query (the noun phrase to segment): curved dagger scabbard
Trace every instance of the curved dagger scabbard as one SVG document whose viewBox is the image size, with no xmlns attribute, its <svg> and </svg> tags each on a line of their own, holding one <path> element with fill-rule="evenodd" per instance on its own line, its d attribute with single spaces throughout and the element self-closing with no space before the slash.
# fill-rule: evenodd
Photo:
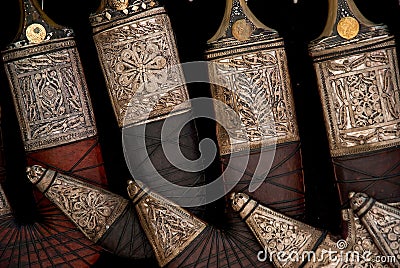
<svg viewBox="0 0 400 268">
<path fill-rule="evenodd" d="M 181 151 L 187 159 L 195 161 L 200 158 L 198 135 L 193 120 L 184 121 L 191 115 L 191 107 L 182 69 L 180 65 L 175 39 L 169 18 L 164 8 L 159 5 L 157 1 L 149 0 L 134 1 L 130 0 L 121 1 L 103 0 L 99 9 L 90 18 L 93 29 L 93 36 L 109 94 L 118 124 L 123 133 L 125 154 L 130 172 L 135 177 L 141 178 L 151 189 L 159 189 L 160 185 L 155 183 L 155 176 L 183 186 L 198 186 L 204 184 L 205 180 L 203 172 L 188 172 L 176 167 L 176 163 L 172 163 L 168 157 L 164 147 L 177 144 L 171 151 Z M 185 168 L 192 170 L 203 170 L 202 163 L 198 162 L 195 167 Z M 176 195 L 163 189 L 163 195 L 167 197 Z M 199 213 L 203 213 L 201 208 L 197 208 Z"/>
<path fill-rule="evenodd" d="M 238 212 L 257 238 L 260 244 L 264 247 L 263 258 L 267 258 L 277 267 L 348 267 L 348 265 L 355 265 L 355 267 L 372 267 L 376 256 L 382 256 L 382 254 L 374 243 L 374 239 L 368 232 L 368 226 L 365 225 L 365 221 L 360 219 L 350 210 L 343 210 L 342 215 L 347 227 L 345 239 L 340 239 L 325 232 L 276 212 L 264 206 L 259 204 L 245 194 L 240 193 L 231 195 L 232 205 L 233 209 Z M 382 263 L 380 267 L 389 267 L 390 263 Z"/>
<path fill-rule="evenodd" d="M 241 217 L 250 228 L 257 238 L 261 245 L 265 247 L 266 253 L 270 256 L 269 260 L 273 263 L 275 267 L 298 267 L 302 264 L 301 260 L 288 264 L 280 261 L 278 257 L 278 252 L 283 252 L 287 255 L 291 254 L 290 250 L 297 252 L 300 256 L 307 252 L 311 252 L 315 247 L 319 245 L 326 234 L 322 231 L 285 216 L 259 204 L 254 200 L 245 194 L 240 193 L 231 195 L 232 204 L 232 208 L 239 213 Z"/>
<path fill-rule="evenodd" d="M 228 185 L 233 178 L 242 178 L 236 191 L 245 191 L 250 181 L 262 186 L 256 191 L 251 193 L 253 197 L 286 214 L 300 217 L 304 216 L 304 187 L 300 146 L 300 141 L 296 119 L 294 103 L 283 40 L 276 31 L 262 24 L 252 13 L 244 0 L 227 0 L 224 19 L 216 35 L 208 41 L 209 48 L 205 55 L 211 62 L 209 66 L 210 78 L 212 85 L 211 91 L 214 98 L 225 104 L 237 114 L 240 122 L 234 123 L 230 117 L 215 107 L 216 115 L 220 122 L 230 122 L 226 129 L 217 124 L 217 136 L 222 164 L 225 174 L 225 181 Z M 248 155 L 242 151 L 250 149 L 250 156 L 248 165 L 242 168 Z M 271 154 L 274 155 L 274 161 L 269 166 Z"/>
<path fill-rule="evenodd" d="M 73 222 L 86 237 L 108 251 L 118 256 L 133 259 L 152 257 L 150 246 L 142 233 L 139 222 L 133 207 L 129 205 L 128 201 L 122 197 L 98 187 L 83 182 L 66 175 L 61 174 L 55 171 L 38 166 L 27 167 L 28 179 L 54 204 Z"/>
<path fill-rule="evenodd" d="M 314 60 L 314 65 L 317 73 L 320 96 L 323 108 L 329 144 L 342 204 L 348 206 L 348 197 L 350 192 L 364 192 L 383 202 L 398 202 L 400 197 L 400 188 L 397 182 L 400 177 L 399 163 L 400 159 L 400 134 L 399 130 L 400 116 L 399 76 L 397 55 L 394 36 L 389 33 L 386 26 L 374 24 L 363 17 L 352 0 L 330 0 L 329 17 L 326 27 L 322 35 L 310 44 L 309 51 Z"/>
<path fill-rule="evenodd" d="M 28 165 L 40 164 L 52 167 L 75 175 L 100 185 L 106 185 L 106 180 L 100 146 L 98 142 L 95 120 L 87 86 L 72 30 L 55 24 L 40 8 L 36 0 L 20 0 L 21 10 L 21 20 L 20 31 L 14 41 L 2 54 L 13 98 L 27 157 Z"/>
</svg>

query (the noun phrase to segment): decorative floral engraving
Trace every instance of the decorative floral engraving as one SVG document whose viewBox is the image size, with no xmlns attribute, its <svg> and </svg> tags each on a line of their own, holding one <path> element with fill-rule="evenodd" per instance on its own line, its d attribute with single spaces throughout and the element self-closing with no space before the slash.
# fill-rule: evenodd
<svg viewBox="0 0 400 268">
<path fill-rule="evenodd" d="M 181 68 L 178 66 L 179 62 L 171 27 L 168 17 L 164 14 L 157 14 L 150 17 L 135 20 L 133 16 L 129 22 L 98 33 L 94 37 L 107 81 L 109 91 L 117 118 L 120 126 L 142 123 L 146 120 L 154 120 L 171 112 L 174 107 L 188 100 L 188 94 L 186 88 L 183 84 L 183 76 Z M 189 108 L 186 106 L 181 109 Z"/>
<path fill-rule="evenodd" d="M 179 207 L 161 198 L 153 194 L 144 198 L 136 207 L 141 220 L 142 225 L 151 243 L 160 265 L 162 267 L 174 258 L 192 242 L 203 230 L 206 226 L 203 222 L 191 215 L 186 211 Z"/>
<path fill-rule="evenodd" d="M 7 63 L 7 70 L 12 84 L 15 101 L 26 150 L 28 151 L 47 148 L 82 139 L 95 135 L 96 133 L 94 118 L 85 82 L 81 73 L 80 63 L 77 52 L 75 48 L 49 52 L 44 54 L 21 59 Z"/>
<path fill-rule="evenodd" d="M 276 221 L 277 220 L 258 213 L 252 215 L 255 224 L 259 225 L 260 231 L 260 237 L 264 239 L 264 244 L 266 245 L 270 252 L 280 251 L 289 253 L 292 252 L 296 252 L 299 248 L 303 247 L 306 243 L 311 237 L 311 233 L 304 230 L 299 229 L 299 227 L 292 223 L 288 222 Z"/>
<path fill-rule="evenodd" d="M 323 97 L 326 103 L 325 114 L 329 123 L 332 154 L 335 156 L 383 147 L 400 142 L 400 101 L 396 68 L 397 63 L 394 48 L 377 50 L 373 52 L 362 53 L 316 64 L 327 86 L 323 88 Z"/>
<path fill-rule="evenodd" d="M 81 230 L 88 238 L 95 242 L 100 239 L 107 229 L 116 219 L 122 212 L 128 203 L 121 197 L 104 190 L 85 185 L 69 177 L 65 177 L 59 174 L 52 184 L 48 191 L 46 192 L 46 196 L 56 204 Z"/>
<path fill-rule="evenodd" d="M 156 53 L 156 52 L 160 50 L 159 44 L 153 43 L 147 43 L 139 43 L 133 47 L 127 44 L 127 48 L 121 52 L 121 62 L 116 64 L 116 73 L 120 75 L 118 80 L 121 85 L 133 90 L 130 92 L 124 92 L 122 89 L 117 96 L 124 95 L 132 96 L 134 94 L 141 93 L 141 91 L 146 91 L 147 93 L 151 93 L 155 91 L 164 84 L 167 83 L 167 73 L 165 69 L 167 62 L 165 57 Z"/>
<path fill-rule="evenodd" d="M 210 71 L 213 77 L 220 86 L 213 86 L 213 94 L 215 98 L 230 106 L 241 118 L 241 125 L 232 125 L 232 129 L 226 129 L 226 132 L 220 125 L 218 129 L 218 137 L 221 153 L 225 154 L 240 150 L 250 142 L 250 147 L 254 148 L 269 144 L 275 141 L 282 142 L 298 140 L 297 127 L 293 103 L 286 65 L 286 60 L 283 48 L 272 50 L 225 57 L 217 60 Z M 228 133 L 234 138 L 233 144 L 230 144 Z M 227 118 L 220 118 L 225 122 L 231 121 Z M 222 116 L 220 115 L 217 110 L 217 116 Z"/>
</svg>

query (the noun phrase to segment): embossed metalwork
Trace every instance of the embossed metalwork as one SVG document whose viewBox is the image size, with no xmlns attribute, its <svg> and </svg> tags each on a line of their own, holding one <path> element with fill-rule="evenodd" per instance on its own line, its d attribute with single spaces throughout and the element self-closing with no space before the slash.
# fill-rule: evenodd
<svg viewBox="0 0 400 268">
<path fill-rule="evenodd" d="M 334 51 L 328 51 L 333 48 L 337 53 L 341 51 L 341 55 L 348 49 L 347 46 L 352 45 L 361 45 L 362 42 L 367 41 L 372 41 L 377 38 L 390 35 L 386 25 L 374 23 L 365 18 L 355 4 L 353 0 L 329 0 L 329 10 L 328 19 L 323 33 L 315 40 L 311 41 L 310 46 L 312 54 L 330 54 Z M 352 26 L 353 30 L 350 30 L 346 35 L 345 31 L 350 29 L 347 27 L 341 28 L 338 23 L 346 21 L 348 22 L 351 21 L 348 25 Z M 356 21 L 359 27 L 356 38 L 348 39 L 343 36 L 349 37 L 355 34 L 357 28 Z"/>
<path fill-rule="evenodd" d="M 239 193 L 231 196 L 233 210 L 240 212 L 240 215 L 246 222 L 268 254 L 275 267 L 308 267 L 306 268 L 318 267 L 390 267 L 388 263 L 376 263 L 377 257 L 382 255 L 366 228 L 362 225 L 358 217 L 355 216 L 351 210 L 343 210 L 342 215 L 343 219 L 347 226 L 347 238 L 340 240 L 329 234 L 325 236 L 322 231 L 273 211 L 264 206 L 260 205 L 245 194 Z"/>
<path fill-rule="evenodd" d="M 206 227 L 206 224 L 189 213 L 185 210 L 169 201 L 154 193 L 146 193 L 144 196 L 140 186 L 131 181 L 128 186 L 128 191 L 130 198 L 136 201 L 135 206 L 138 213 L 141 224 L 152 246 L 159 264 L 162 267 L 166 265 L 183 251 Z M 140 200 L 136 197 L 140 195 Z"/>
<path fill-rule="evenodd" d="M 299 139 L 292 94 L 283 42 L 276 31 L 265 26 L 252 14 L 244 0 L 228 0 L 224 19 L 216 35 L 208 41 L 209 49 L 206 57 L 213 62 L 209 66 L 212 94 L 214 98 L 223 102 L 235 111 L 241 119 L 241 124 L 235 124 L 220 111 L 215 110 L 217 118 L 224 122 L 231 122 L 231 126 L 225 129 L 221 126 L 217 125 L 217 137 L 221 155 L 238 152 L 248 148 L 255 149 L 274 144 L 300 140 Z"/>
<path fill-rule="evenodd" d="M 58 25 L 48 18 L 40 8 L 36 0 L 20 0 L 23 19 L 21 23 L 20 35 L 16 37 L 16 41 L 7 48 L 2 54 L 13 95 L 16 110 L 26 151 L 33 151 L 57 146 L 91 137 L 97 134 L 94 117 L 80 60 L 74 39 L 72 30 Z"/>
<path fill-rule="evenodd" d="M 351 39 L 355 37 L 356 37 L 359 32 L 360 27 L 358 22 L 355 18 L 351 17 L 344 17 L 346 18 L 342 18 L 338 23 L 337 28 L 338 34 L 342 37 L 346 39 Z"/>
<path fill-rule="evenodd" d="M 350 203 L 352 208 L 359 216 L 363 225 L 364 225 L 380 250 L 385 256 L 392 256 L 396 259 L 390 264 L 396 267 L 400 267 L 400 211 L 398 208 L 377 202 L 372 198 L 365 194 L 357 193 L 352 198 Z"/>
<path fill-rule="evenodd" d="M 85 235 L 91 240 L 96 242 L 104 235 L 107 230 L 123 212 L 128 204 L 127 200 L 117 195 L 100 188 L 84 183 L 73 178 L 56 172 L 51 170 L 46 170 L 38 165 L 27 169 L 28 177 L 45 196 L 61 209 L 65 215 L 69 217 Z"/>
<path fill-rule="evenodd" d="M 330 235 L 328 235 L 325 241 L 318 248 L 315 252 L 318 257 L 318 262 L 310 262 L 304 267 L 335 267 L 342 268 L 346 267 L 385 268 L 389 268 L 390 264 L 385 262 L 380 258 L 382 254 L 374 243 L 373 239 L 369 234 L 367 230 L 360 221 L 360 220 L 350 209 L 342 211 L 342 216 L 343 222 L 345 222 L 347 226 L 347 235 L 346 239 L 337 240 L 337 237 L 334 241 Z M 330 257 L 326 252 L 336 252 Z"/>
<path fill-rule="evenodd" d="M 109 5 L 113 8 L 117 10 L 122 10 L 126 9 L 129 5 L 129 0 L 108 0 Z"/>
<path fill-rule="evenodd" d="M 100 26 L 94 29 L 94 38 L 116 116 L 120 127 L 135 124 L 140 124 L 165 118 L 172 111 L 174 107 L 185 102 L 189 97 L 184 81 L 183 74 L 179 64 L 177 51 L 169 19 L 163 8 L 156 8 L 127 18 L 119 24 L 109 26 L 113 27 L 102 30 Z M 178 112 L 189 111 L 190 105 L 183 105 Z"/>
<path fill-rule="evenodd" d="M 300 256 L 304 253 L 312 250 L 314 246 L 322 235 L 322 231 L 295 220 L 281 214 L 273 211 L 266 207 L 259 204 L 243 193 L 231 194 L 232 206 L 235 211 L 240 211 L 240 215 L 245 221 L 260 243 L 265 249 L 269 255 L 275 267 L 298 267 L 303 262 L 300 260 L 287 263 L 280 261 L 283 259 L 289 260 L 288 256 L 293 252 L 297 252 Z M 279 251 L 280 255 L 277 254 Z"/>
<path fill-rule="evenodd" d="M 252 25 L 249 23 L 244 19 L 239 19 L 241 20 L 237 20 L 232 26 L 232 34 L 237 40 L 241 41 L 245 41 L 249 39 L 252 33 L 253 29 L 252 30 Z"/>
<path fill-rule="evenodd" d="M 329 139 L 331 153 L 333 157 L 362 153 L 386 148 L 400 144 L 399 120 L 400 106 L 398 65 L 394 39 L 384 25 L 377 25 L 367 20 L 356 7 L 353 0 L 330 0 L 330 15 L 324 31 L 320 37 L 310 43 L 310 53 L 313 57 L 318 78 L 319 87 Z"/>
<path fill-rule="evenodd" d="M 16 51 L 10 50 L 5 52 L 3 57 L 6 62 L 6 68 L 13 94 L 14 100 L 26 150 L 30 151 L 52 147 L 91 137 L 97 134 L 94 117 L 86 84 L 84 78 L 78 53 L 73 39 L 47 44 L 43 47 L 30 47 L 26 49 Z M 39 52 L 43 54 L 35 54 Z"/>
<path fill-rule="evenodd" d="M 255 46 L 262 41 L 270 41 L 274 47 L 273 40 L 279 38 L 277 31 L 266 26 L 256 18 L 247 5 L 245 0 L 226 0 L 226 11 L 222 22 L 217 32 L 208 42 L 209 48 L 208 53 L 217 53 L 219 52 L 225 55 L 228 55 L 243 45 L 250 45 Z M 243 49 L 248 52 L 247 46 Z M 227 49 L 231 49 L 231 51 L 226 51 Z"/>
<path fill-rule="evenodd" d="M 26 36 L 29 41 L 36 44 L 41 42 L 45 40 L 47 34 L 46 29 L 40 24 L 36 23 L 29 25 L 26 31 Z"/>
<path fill-rule="evenodd" d="M 37 0 L 19 0 L 21 9 L 24 13 L 20 15 L 25 19 L 21 20 L 20 31 L 20 35 L 15 38 L 12 44 L 8 45 L 7 49 L 12 50 L 31 46 L 35 47 L 38 43 L 42 44 L 46 42 L 65 38 L 72 37 L 74 34 L 73 30 L 65 27 L 58 25 L 47 16 L 41 9 L 39 4 Z"/>
<path fill-rule="evenodd" d="M 221 155 L 237 152 L 250 145 L 250 148 L 258 148 L 270 145 L 276 142 L 280 143 L 299 140 L 298 131 L 288 73 L 284 48 L 269 50 L 261 50 L 257 52 L 228 56 L 214 60 L 216 64 L 211 65 L 210 73 L 213 80 L 225 84 L 227 87 L 212 85 L 213 97 L 225 103 L 235 111 L 241 119 L 241 125 L 232 125 L 231 129 L 224 130 L 220 125 L 217 129 L 217 134 Z M 223 122 L 230 122 L 229 118 L 222 118 Z M 218 117 L 224 113 L 217 113 Z M 232 139 L 232 145 L 228 134 Z"/>
<path fill-rule="evenodd" d="M 316 67 L 320 81 L 322 81 L 321 94 L 326 122 L 327 122 L 331 152 L 332 156 L 337 156 L 368 151 L 383 148 L 400 144 L 400 98 L 398 88 L 397 54 L 393 46 L 395 41 L 388 41 L 382 45 L 388 47 L 367 52 L 362 51 L 358 53 L 316 63 Z"/>
</svg>

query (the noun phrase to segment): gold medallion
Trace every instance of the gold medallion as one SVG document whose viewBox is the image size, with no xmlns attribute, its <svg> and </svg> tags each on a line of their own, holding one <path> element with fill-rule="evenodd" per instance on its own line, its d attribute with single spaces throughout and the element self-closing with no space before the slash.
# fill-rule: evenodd
<svg viewBox="0 0 400 268">
<path fill-rule="evenodd" d="M 351 17 L 345 17 L 340 20 L 337 26 L 337 30 L 339 35 L 344 38 L 347 39 L 351 39 L 357 36 L 358 33 L 360 28 L 359 23 L 355 18 Z"/>
<path fill-rule="evenodd" d="M 240 19 L 233 24 L 232 29 L 232 34 L 237 40 L 241 41 L 245 41 L 249 39 L 252 33 L 252 26 L 244 19 Z"/>
<path fill-rule="evenodd" d="M 37 44 L 43 42 L 41 41 L 45 40 L 47 33 L 46 29 L 41 24 L 35 23 L 30 25 L 29 25 L 26 30 L 26 36 L 29 41 L 29 42 Z"/>
<path fill-rule="evenodd" d="M 113 8 L 117 10 L 125 10 L 129 5 L 129 0 L 109 0 L 109 5 Z"/>
</svg>

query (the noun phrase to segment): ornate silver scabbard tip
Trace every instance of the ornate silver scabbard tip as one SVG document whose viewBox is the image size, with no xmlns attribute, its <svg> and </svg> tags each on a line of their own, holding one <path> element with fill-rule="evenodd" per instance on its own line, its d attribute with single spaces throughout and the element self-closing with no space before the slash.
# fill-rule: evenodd
<svg viewBox="0 0 400 268">
<path fill-rule="evenodd" d="M 231 195 L 231 204 L 234 210 L 238 211 L 243 219 L 254 233 L 260 243 L 265 249 L 275 267 L 299 267 L 304 262 L 299 259 L 290 264 L 286 261 L 282 261 L 282 256 L 289 256 L 294 251 L 301 256 L 302 254 L 313 251 L 315 247 L 319 246 L 325 238 L 324 232 L 276 212 L 258 203 L 250 198 L 246 195 L 241 193 Z"/>
<path fill-rule="evenodd" d="M 398 250 L 383 251 L 381 246 L 376 243 L 378 235 L 371 232 L 371 227 L 367 225 L 365 219 L 369 214 L 365 214 L 361 221 L 351 210 L 343 210 L 343 220 L 348 229 L 343 231 L 348 235 L 340 239 L 331 235 L 326 232 L 285 216 L 257 203 L 246 195 L 241 193 L 235 193 L 230 196 L 233 209 L 237 211 L 253 232 L 264 249 L 264 256 L 269 258 L 275 267 L 305 267 L 309 268 L 324 267 L 374 267 L 372 261 L 383 254 L 392 254 L 385 256 L 394 256 L 393 254 L 398 254 L 399 226 L 392 212 L 388 214 L 381 213 L 382 219 L 375 221 L 392 232 L 386 236 L 387 240 L 391 240 L 391 244 L 385 245 Z M 355 202 L 355 207 L 362 208 L 364 204 L 369 206 L 371 198 L 363 194 L 355 194 L 353 198 Z M 378 267 L 390 267 L 389 262 L 385 263 Z M 384 215 L 392 216 L 386 219 Z"/>
<path fill-rule="evenodd" d="M 39 166 L 33 166 L 27 168 L 28 177 L 45 196 L 51 201 L 81 230 L 84 235 L 94 242 L 96 242 L 105 234 L 108 229 L 119 217 L 124 211 L 128 204 L 128 200 L 105 190 L 80 181 L 69 176 L 58 173 L 52 170 L 47 170 Z"/>
<path fill-rule="evenodd" d="M 242 218 L 243 219 L 247 219 L 254 210 L 258 207 L 258 203 L 254 200 L 253 200 L 247 195 L 243 193 L 236 193 L 231 195 L 231 205 L 234 210 L 238 212 Z"/>
<path fill-rule="evenodd" d="M 231 204 L 233 209 L 237 212 L 239 211 L 243 208 L 250 198 L 246 194 L 240 193 L 232 193 L 230 196 Z"/>
<path fill-rule="evenodd" d="M 357 193 L 351 200 L 351 206 L 354 211 L 359 217 L 378 248 L 384 256 L 392 257 L 390 262 L 393 267 L 400 267 L 400 211 L 398 208 L 378 202 L 364 193 Z"/>
<path fill-rule="evenodd" d="M 143 229 L 152 247 L 160 266 L 163 267 L 175 258 L 189 246 L 203 231 L 207 226 L 204 222 L 192 215 L 187 211 L 179 206 L 152 192 L 148 192 L 136 183 L 130 180 L 128 187 L 128 192 L 134 203 Z"/>
<path fill-rule="evenodd" d="M 127 190 L 129 198 L 133 201 L 134 205 L 142 197 L 145 195 L 144 187 L 142 182 L 130 180 L 128 183 Z"/>
</svg>

